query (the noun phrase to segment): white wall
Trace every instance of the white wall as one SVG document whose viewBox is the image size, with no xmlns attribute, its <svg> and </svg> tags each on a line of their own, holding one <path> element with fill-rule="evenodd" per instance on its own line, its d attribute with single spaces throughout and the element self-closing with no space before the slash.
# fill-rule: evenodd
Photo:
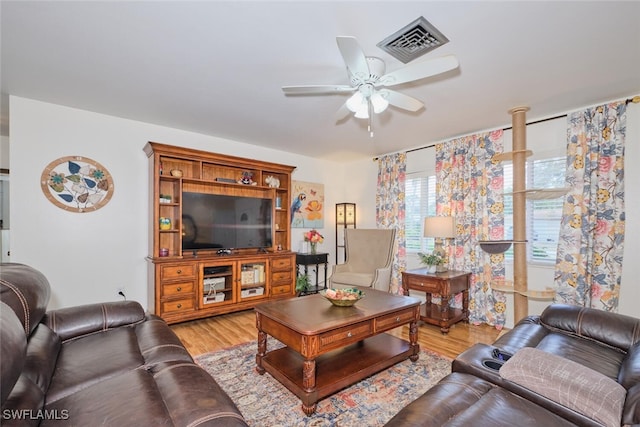
<svg viewBox="0 0 640 427">
<path fill-rule="evenodd" d="M 339 164 L 237 142 L 17 97 L 10 97 L 11 189 L 10 203 L 12 222 L 11 244 L 12 261 L 31 265 L 44 273 L 52 285 L 51 308 L 118 299 L 117 288 L 124 287 L 127 298 L 139 301 L 146 307 L 148 212 L 148 160 L 142 149 L 147 141 L 153 141 L 297 166 L 292 179 L 325 183 L 327 221 L 322 232 L 328 239 L 320 248 L 331 253 L 330 260 L 334 258 L 334 204 L 345 198 L 345 165 Z M 41 172 L 51 161 L 70 154 L 88 157 L 102 164 L 112 174 L 115 189 L 111 202 L 95 212 L 79 213 L 68 212 L 55 206 L 46 199 L 40 187 Z M 292 239 L 294 243 L 302 238 L 303 229 L 294 229 Z"/>
</svg>

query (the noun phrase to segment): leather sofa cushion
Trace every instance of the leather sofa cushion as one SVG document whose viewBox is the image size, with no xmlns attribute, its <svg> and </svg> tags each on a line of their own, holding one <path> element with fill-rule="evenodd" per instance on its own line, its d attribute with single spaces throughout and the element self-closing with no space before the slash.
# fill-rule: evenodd
<svg viewBox="0 0 640 427">
<path fill-rule="evenodd" d="M 246 426 L 233 403 L 205 371 L 191 363 L 173 362 L 153 367 L 147 366 L 121 373 L 113 377 L 86 387 L 81 392 L 70 395 L 46 405 L 45 409 L 51 413 L 68 414 L 68 425 L 81 426 L 89 426 L 99 424 L 107 426 L 129 425 L 150 426 L 170 425 L 179 426 Z M 40 426 L 59 425 L 59 421 L 41 422 Z"/>
<path fill-rule="evenodd" d="M 385 427 L 434 427 L 479 426 L 505 427 L 574 426 L 572 423 L 527 400 L 489 382 L 468 374 L 454 372 L 444 378 L 424 394 L 404 408 L 385 425 Z"/>
<path fill-rule="evenodd" d="M 567 359 L 594 370 L 610 378 L 615 381 L 617 381 L 620 368 L 626 355 L 618 349 L 571 334 L 566 334 L 551 332 L 535 347 L 539 350 Z"/>
<path fill-rule="evenodd" d="M 500 369 L 499 373 L 502 378 L 520 385 L 601 423 L 606 426 L 620 426 L 626 395 L 626 389 L 612 379 L 580 364 L 562 357 L 534 348 L 523 348 L 510 358 Z"/>
<path fill-rule="evenodd" d="M 122 327 L 117 329 L 110 330 L 97 334 L 85 336 L 81 339 L 66 342 L 60 351 L 57 364 L 47 396 L 47 402 L 54 402 L 64 397 L 82 390 L 93 384 L 139 367 L 144 364 L 144 360 L 140 353 L 134 328 Z"/>
</svg>

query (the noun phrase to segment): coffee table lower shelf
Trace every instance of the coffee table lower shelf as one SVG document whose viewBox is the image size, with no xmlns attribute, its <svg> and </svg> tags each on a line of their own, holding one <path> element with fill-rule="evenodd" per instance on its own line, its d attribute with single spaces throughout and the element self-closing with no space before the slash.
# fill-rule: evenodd
<svg viewBox="0 0 640 427">
<path fill-rule="evenodd" d="M 262 365 L 265 370 L 284 385 L 302 401 L 303 405 L 310 406 L 314 405 L 317 401 L 410 357 L 414 352 L 408 341 L 383 333 L 367 339 L 321 355 L 316 358 L 316 374 L 315 389 L 307 392 L 303 387 L 303 365 L 304 359 L 301 355 L 287 347 L 280 348 L 267 353 L 262 359 Z"/>
</svg>

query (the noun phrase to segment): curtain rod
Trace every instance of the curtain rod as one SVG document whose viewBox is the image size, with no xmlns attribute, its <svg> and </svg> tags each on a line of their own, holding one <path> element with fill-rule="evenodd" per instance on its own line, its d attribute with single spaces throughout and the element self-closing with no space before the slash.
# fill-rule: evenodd
<svg viewBox="0 0 640 427">
<path fill-rule="evenodd" d="M 540 123 L 560 118 L 567 117 L 568 114 L 564 114 L 542 119 L 532 121 L 525 124 L 526 126 Z M 405 151 L 405 153 L 408 153 L 421 150 L 435 147 L 438 143 L 433 143 L 428 145 L 411 149 Z M 640 95 L 624 100 L 626 105 L 630 103 L 640 103 Z M 510 130 L 512 129 L 512 125 L 508 127 L 502 128 L 503 131 Z M 379 157 L 374 157 L 373 161 L 379 160 Z"/>
</svg>

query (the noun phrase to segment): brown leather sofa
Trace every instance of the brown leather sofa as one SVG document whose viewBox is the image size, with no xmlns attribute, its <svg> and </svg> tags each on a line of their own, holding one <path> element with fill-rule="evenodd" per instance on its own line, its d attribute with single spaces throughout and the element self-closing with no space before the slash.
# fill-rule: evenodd
<svg viewBox="0 0 640 427">
<path fill-rule="evenodd" d="M 124 301 L 89 305 L 46 311 L 50 293 L 49 283 L 41 273 L 28 266 L 19 264 L 0 264 L 0 329 L 1 401 L 0 426 L 21 425 L 128 426 L 247 426 L 235 405 L 209 374 L 196 365 L 180 341 L 163 320 L 153 315 L 146 314 L 138 302 Z"/>
<path fill-rule="evenodd" d="M 528 316 L 491 345 L 477 344 L 458 356 L 452 363 L 452 373 L 446 377 L 390 420 L 387 426 L 587 426 L 623 426 L 640 425 L 640 319 L 599 310 L 561 304 L 553 304 L 545 309 L 541 316 Z"/>
</svg>

